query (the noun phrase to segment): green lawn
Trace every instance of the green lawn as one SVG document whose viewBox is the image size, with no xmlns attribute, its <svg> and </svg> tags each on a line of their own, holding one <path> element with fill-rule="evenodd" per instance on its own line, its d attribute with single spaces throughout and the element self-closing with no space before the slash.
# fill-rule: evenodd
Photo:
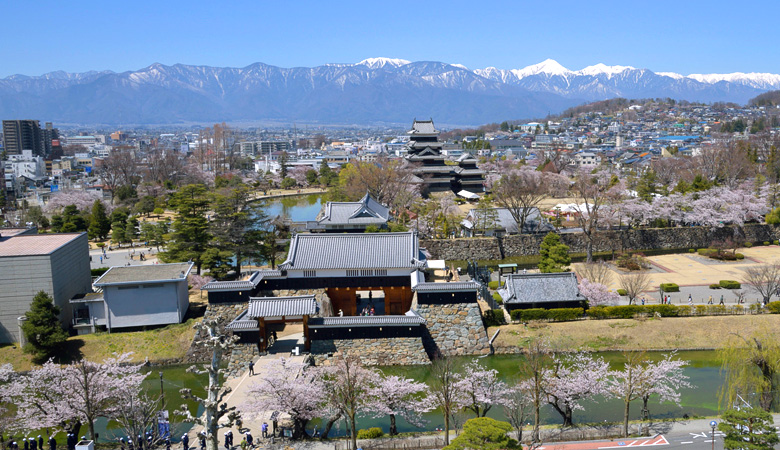
<svg viewBox="0 0 780 450">
<path fill-rule="evenodd" d="M 83 358 L 94 361 L 101 361 L 116 354 L 132 352 L 132 361 L 142 362 L 147 358 L 153 362 L 180 358 L 184 356 L 189 347 L 195 332 L 192 327 L 197 319 L 191 319 L 184 323 L 143 331 L 100 333 L 72 337 L 68 339 L 67 350 L 61 355 L 56 355 L 54 359 L 63 363 Z M 29 370 L 32 364 L 31 356 L 24 353 L 17 345 L 7 345 L 0 348 L 0 364 L 11 363 L 17 371 Z"/>
</svg>

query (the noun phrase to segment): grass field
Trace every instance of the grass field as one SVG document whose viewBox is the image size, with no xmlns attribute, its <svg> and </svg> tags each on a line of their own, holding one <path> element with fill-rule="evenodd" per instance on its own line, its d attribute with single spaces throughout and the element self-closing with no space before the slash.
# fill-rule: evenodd
<svg viewBox="0 0 780 450">
<path fill-rule="evenodd" d="M 150 330 L 127 332 L 99 333 L 72 337 L 68 339 L 67 351 L 56 360 L 66 362 L 82 358 L 93 361 L 99 361 L 111 357 L 115 353 L 119 354 L 133 351 L 132 361 L 141 362 L 148 358 L 151 362 L 179 358 L 185 355 L 194 336 L 195 331 L 192 327 L 197 319 L 191 319 L 186 322 Z M 11 363 L 16 371 L 30 370 L 32 363 L 31 356 L 22 352 L 18 346 L 8 345 L 0 348 L 0 364 Z"/>
<path fill-rule="evenodd" d="M 737 333 L 747 336 L 756 331 L 766 331 L 780 339 L 780 315 L 764 315 L 722 316 L 638 319 L 591 320 L 555 323 L 531 323 L 526 326 L 521 324 L 492 327 L 488 330 L 488 336 L 492 336 L 499 327 L 501 331 L 493 345 L 499 347 L 525 346 L 531 340 L 539 338 L 547 338 L 562 350 L 571 350 L 582 349 L 594 351 L 627 350 L 718 349 L 724 347 L 729 339 Z"/>
</svg>

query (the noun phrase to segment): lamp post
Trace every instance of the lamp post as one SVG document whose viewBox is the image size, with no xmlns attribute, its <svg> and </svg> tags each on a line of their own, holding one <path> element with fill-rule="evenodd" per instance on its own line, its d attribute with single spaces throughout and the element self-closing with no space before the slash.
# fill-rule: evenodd
<svg viewBox="0 0 780 450">
<path fill-rule="evenodd" d="M 710 423 L 710 425 L 712 429 L 712 450 L 714 450 L 715 437 L 714 432 L 715 434 L 715 429 L 717 425 L 717 422 L 714 420 L 713 419 Z"/>
<path fill-rule="evenodd" d="M 165 407 L 165 401 L 163 389 L 163 372 L 161 371 L 159 372 L 160 382 L 160 391 L 162 402 L 162 408 L 164 411 Z"/>
</svg>

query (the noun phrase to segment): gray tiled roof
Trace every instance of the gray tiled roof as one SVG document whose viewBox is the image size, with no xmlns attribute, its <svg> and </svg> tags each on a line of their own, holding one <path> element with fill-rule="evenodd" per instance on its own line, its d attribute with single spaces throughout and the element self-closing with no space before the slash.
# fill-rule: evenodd
<svg viewBox="0 0 780 450">
<path fill-rule="evenodd" d="M 470 281 L 460 282 L 431 282 L 419 283 L 415 286 L 412 289 L 418 292 L 451 292 L 474 291 L 478 290 L 479 286 L 476 282 Z"/>
<path fill-rule="evenodd" d="M 356 233 L 334 234 L 297 234 L 292 240 L 287 260 L 278 267 L 283 270 L 332 269 L 373 269 L 414 268 L 420 267 L 417 233 L 413 232 L 397 233 Z"/>
<path fill-rule="evenodd" d="M 425 323 L 425 319 L 412 311 L 410 311 L 403 315 L 358 316 L 330 317 L 317 318 L 309 320 L 309 327 L 325 326 L 329 327 L 364 326 L 393 326 L 420 325 Z"/>
<path fill-rule="evenodd" d="M 327 202 L 317 219 L 318 224 L 385 224 L 389 219 L 389 209 L 375 200 L 367 193 L 359 202 Z"/>
<path fill-rule="evenodd" d="M 247 317 L 247 311 L 245 311 L 225 327 L 228 329 L 234 331 L 252 331 L 259 330 L 258 324 L 256 320 Z"/>
<path fill-rule="evenodd" d="M 313 315 L 316 311 L 316 301 L 313 295 L 307 296 L 283 297 L 272 297 L 250 298 L 247 317 L 253 319 L 261 317 L 268 317 L 291 316 Z"/>
<path fill-rule="evenodd" d="M 425 121 L 421 121 L 415 120 L 413 123 L 412 128 L 409 133 L 412 134 L 432 134 L 439 132 L 435 128 L 432 120 Z"/>
<path fill-rule="evenodd" d="M 572 272 L 565 272 L 561 273 L 519 274 L 511 274 L 507 276 L 505 287 L 498 291 L 504 302 L 509 304 L 572 301 L 580 301 L 587 300 L 579 293 L 576 275 Z"/>
<path fill-rule="evenodd" d="M 184 263 L 177 263 L 150 265 L 128 266 L 116 266 L 111 268 L 93 283 L 95 286 L 102 286 L 114 284 L 137 283 L 186 279 L 194 263 L 186 262 Z"/>
<path fill-rule="evenodd" d="M 201 289 L 204 290 L 249 290 L 255 288 L 264 278 L 277 278 L 282 276 L 281 271 L 277 270 L 263 269 L 255 272 L 247 279 L 243 280 L 227 281 L 212 281 L 204 285 Z"/>
</svg>

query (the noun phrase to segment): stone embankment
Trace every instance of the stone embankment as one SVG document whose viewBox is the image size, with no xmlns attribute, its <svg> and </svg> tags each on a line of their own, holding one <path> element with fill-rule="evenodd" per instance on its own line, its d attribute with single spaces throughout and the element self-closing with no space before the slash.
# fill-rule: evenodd
<svg viewBox="0 0 780 450">
<path fill-rule="evenodd" d="M 595 234 L 593 252 L 618 252 L 630 250 L 706 248 L 717 242 L 722 242 L 730 239 L 738 243 L 772 241 L 780 239 L 780 227 L 763 224 L 749 224 L 740 228 L 730 227 L 713 228 L 707 227 L 648 228 L 615 231 L 602 231 Z M 513 256 L 537 255 L 544 234 L 537 235 L 513 235 L 500 238 L 493 237 L 448 239 L 420 239 L 420 246 L 426 248 L 435 259 L 458 260 L 499 260 Z M 587 237 L 581 233 L 561 233 L 561 239 L 573 253 L 585 253 L 587 246 Z"/>
<path fill-rule="evenodd" d="M 423 339 L 426 349 L 431 356 L 438 355 L 447 356 L 480 355 L 489 354 L 490 348 L 486 332 L 478 303 L 460 303 L 458 304 L 423 304 L 413 305 L 413 309 L 426 320 L 426 328 L 427 332 Z"/>
<path fill-rule="evenodd" d="M 329 355 L 335 356 L 357 356 L 361 358 L 361 362 L 366 365 L 422 365 L 431 363 L 424 348 L 422 337 L 400 337 L 396 338 L 373 338 L 357 339 L 313 340 L 311 351 L 316 365 L 328 365 Z"/>
</svg>

